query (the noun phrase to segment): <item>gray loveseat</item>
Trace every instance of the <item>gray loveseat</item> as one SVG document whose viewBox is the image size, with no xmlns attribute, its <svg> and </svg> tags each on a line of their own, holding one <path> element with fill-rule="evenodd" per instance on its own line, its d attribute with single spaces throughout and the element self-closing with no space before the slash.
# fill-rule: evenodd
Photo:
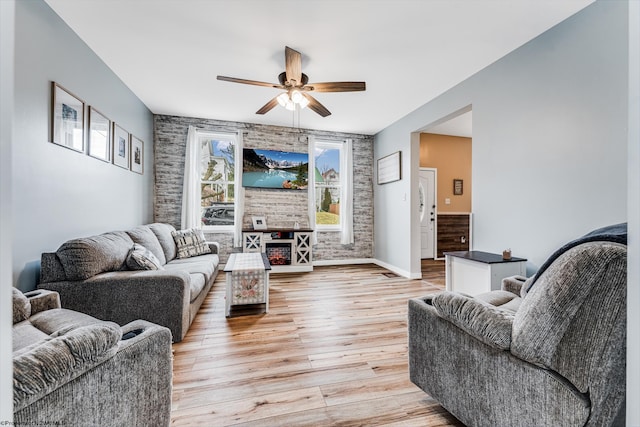
<svg viewBox="0 0 640 427">
<path fill-rule="evenodd" d="M 470 426 L 599 426 L 624 425 L 625 399 L 626 315 L 626 284 L 627 254 L 625 225 L 623 237 L 600 237 L 588 235 L 563 247 L 531 278 L 514 277 L 503 280 L 503 289 L 471 297 L 451 292 L 443 292 L 409 301 L 409 353 L 410 379 L 461 421 Z"/>
<path fill-rule="evenodd" d="M 59 295 L 54 292 L 38 290 L 23 294 L 13 287 L 13 391 L 14 425 L 21 426 L 170 426 L 172 373 L 171 333 L 168 329 L 139 319 L 122 327 L 114 323 L 101 321 L 85 314 L 60 308 Z"/>
<path fill-rule="evenodd" d="M 170 329 L 175 343 L 182 340 L 217 276 L 219 260 L 217 243 L 207 242 L 207 254 L 177 259 L 178 249 L 172 233 L 177 231 L 169 224 L 155 223 L 138 227 L 125 231 L 115 231 L 95 236 L 66 241 L 55 253 L 42 253 L 39 288 L 59 292 L 63 308 L 88 314 L 99 319 L 112 321 L 122 325 L 137 319 L 143 319 Z M 150 270 L 132 270 L 129 260 L 134 244 L 152 253 L 158 269 Z"/>
</svg>

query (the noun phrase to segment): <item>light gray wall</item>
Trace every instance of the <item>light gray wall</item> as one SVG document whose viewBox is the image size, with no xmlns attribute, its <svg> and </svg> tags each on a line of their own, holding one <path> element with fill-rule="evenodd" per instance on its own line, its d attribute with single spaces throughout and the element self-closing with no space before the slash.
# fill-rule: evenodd
<svg viewBox="0 0 640 427">
<path fill-rule="evenodd" d="M 12 284 L 11 263 L 12 256 L 11 207 L 11 146 L 13 139 L 13 93 L 15 0 L 1 0 L 0 5 L 0 89 L 1 95 L 0 100 L 0 314 L 0 337 L 12 337 L 12 305 L 11 288 Z M 5 341 L 4 345 L 0 346 L 0 397 L 0 420 L 7 421 L 13 421 L 13 408 L 12 399 L 6 397 L 12 395 L 13 391 L 12 375 L 13 371 L 12 358 L 12 346 Z"/>
<path fill-rule="evenodd" d="M 511 247 L 516 256 L 529 258 L 529 273 L 537 269 L 550 253 L 565 242 L 600 226 L 625 221 L 627 217 L 627 4 L 623 2 L 596 2 L 387 128 L 375 136 L 374 159 L 398 150 L 408 153 L 414 151 L 411 133 L 471 104 L 473 111 L 473 249 L 495 252 Z M 412 209 L 417 212 L 417 180 L 412 178 L 418 163 L 409 158 L 403 165 L 403 181 L 374 187 L 376 259 L 418 275 L 419 222 L 410 220 Z"/>
<path fill-rule="evenodd" d="M 42 0 L 16 1 L 15 50 L 15 103 L 14 142 L 12 146 L 13 174 L 13 227 L 15 238 L 13 244 L 13 283 L 24 291 L 36 288 L 40 255 L 43 251 L 55 251 L 65 240 L 137 225 L 152 221 L 153 185 L 153 118 L 151 112 Z M 57 82 L 144 141 L 144 175 L 137 174 L 49 142 L 49 132 L 51 109 L 51 81 Z"/>
<path fill-rule="evenodd" d="M 628 138 L 629 150 L 628 166 L 629 170 L 628 179 L 629 215 L 629 233 L 636 238 L 630 239 L 628 249 L 629 270 L 628 275 L 628 288 L 627 323 L 628 327 L 627 344 L 627 402 L 640 402 L 640 341 L 640 261 L 640 239 L 636 236 L 640 236 L 640 2 L 632 0 L 629 4 L 629 130 Z M 640 426 L 640 405 L 634 404 L 627 404 L 627 426 Z"/>
</svg>

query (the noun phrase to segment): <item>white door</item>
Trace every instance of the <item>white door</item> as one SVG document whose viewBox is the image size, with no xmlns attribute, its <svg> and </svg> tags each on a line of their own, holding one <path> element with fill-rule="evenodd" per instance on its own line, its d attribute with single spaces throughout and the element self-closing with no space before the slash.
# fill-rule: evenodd
<svg viewBox="0 0 640 427">
<path fill-rule="evenodd" d="M 435 169 L 424 169 L 420 168 L 419 193 L 420 218 L 421 232 L 421 258 L 435 258 L 436 221 L 435 184 Z"/>
</svg>

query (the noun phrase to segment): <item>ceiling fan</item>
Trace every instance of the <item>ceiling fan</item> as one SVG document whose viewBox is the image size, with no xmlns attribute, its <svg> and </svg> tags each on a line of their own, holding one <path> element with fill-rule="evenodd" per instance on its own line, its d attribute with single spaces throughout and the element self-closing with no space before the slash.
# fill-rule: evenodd
<svg viewBox="0 0 640 427">
<path fill-rule="evenodd" d="M 285 71 L 278 76 L 279 84 L 222 76 L 218 75 L 217 80 L 282 89 L 286 91 L 275 97 L 258 110 L 255 114 L 265 114 L 279 104 L 290 110 L 295 110 L 297 105 L 304 109 L 306 106 L 324 118 L 332 113 L 307 92 L 349 92 L 366 90 L 366 82 L 338 82 L 308 83 L 308 76 L 301 71 L 302 62 L 300 52 L 285 46 Z"/>
</svg>

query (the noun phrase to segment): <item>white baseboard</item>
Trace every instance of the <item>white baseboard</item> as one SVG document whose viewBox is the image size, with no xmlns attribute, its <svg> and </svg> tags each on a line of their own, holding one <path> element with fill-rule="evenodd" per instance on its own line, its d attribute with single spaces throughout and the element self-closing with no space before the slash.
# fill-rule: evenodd
<svg viewBox="0 0 640 427">
<path fill-rule="evenodd" d="M 384 268 L 391 271 L 400 276 L 410 279 L 422 279 L 422 273 L 412 275 L 411 273 L 405 270 L 401 269 L 397 267 L 374 258 L 359 258 L 357 259 L 327 260 L 321 260 L 313 261 L 313 266 L 330 266 L 334 265 L 367 264 L 374 264 Z"/>
<path fill-rule="evenodd" d="M 313 266 L 326 266 L 339 265 L 362 264 L 377 264 L 376 260 L 372 258 L 360 258 L 356 259 L 352 259 L 332 260 L 319 260 L 313 261 Z"/>
<path fill-rule="evenodd" d="M 395 266 L 379 260 L 374 260 L 374 263 L 377 265 L 387 269 L 403 277 L 410 279 L 421 279 L 422 277 L 421 272 L 417 274 L 411 274 L 411 272 L 399 268 Z"/>
</svg>

